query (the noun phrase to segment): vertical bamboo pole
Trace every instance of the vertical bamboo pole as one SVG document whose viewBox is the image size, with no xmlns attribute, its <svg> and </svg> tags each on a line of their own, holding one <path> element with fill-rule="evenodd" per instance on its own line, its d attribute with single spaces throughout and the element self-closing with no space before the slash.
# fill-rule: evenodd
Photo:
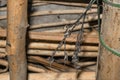
<svg viewBox="0 0 120 80">
<path fill-rule="evenodd" d="M 103 18 L 102 25 L 102 33 L 105 43 L 110 47 L 120 52 L 120 9 L 109 5 L 108 4 L 104 4 Z M 101 45 L 100 52 L 98 65 L 98 69 L 97 80 L 120 80 L 120 57 L 119 57 L 115 55 L 114 55 L 103 47 Z M 120 0 L 111 0 L 115 3 L 119 3 L 120 1 Z"/>
<path fill-rule="evenodd" d="M 26 31 L 28 23 L 27 22 L 27 0 L 8 0 L 8 20 L 7 35 L 6 51 L 8 55 L 9 68 L 10 72 L 10 80 L 26 80 L 27 69 L 26 65 L 27 66 L 26 60 L 25 45 L 26 39 L 25 41 L 26 37 Z"/>
</svg>

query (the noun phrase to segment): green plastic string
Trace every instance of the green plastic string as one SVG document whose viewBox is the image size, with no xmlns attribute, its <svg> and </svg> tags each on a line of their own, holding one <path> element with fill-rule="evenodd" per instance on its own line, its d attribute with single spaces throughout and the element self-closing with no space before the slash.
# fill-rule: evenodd
<svg viewBox="0 0 120 80">
<path fill-rule="evenodd" d="M 97 0 L 98 10 L 98 24 L 99 30 L 98 31 L 100 44 L 106 49 L 111 52 L 115 55 L 116 55 L 120 57 L 120 52 L 117 51 L 112 48 L 111 48 L 107 45 L 106 44 L 103 39 L 100 32 L 100 26 L 101 28 L 100 19 L 100 7 L 99 0 Z M 118 4 L 112 3 L 107 0 L 102 0 L 105 2 L 111 5 L 112 6 L 120 8 L 120 4 Z"/>
</svg>

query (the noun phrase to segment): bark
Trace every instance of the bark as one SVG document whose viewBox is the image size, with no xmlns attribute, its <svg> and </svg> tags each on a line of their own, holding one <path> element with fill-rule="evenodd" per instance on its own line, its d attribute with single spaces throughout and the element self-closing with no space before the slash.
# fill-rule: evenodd
<svg viewBox="0 0 120 80">
<path fill-rule="evenodd" d="M 104 4 L 103 18 L 102 25 L 102 33 L 105 43 L 110 47 L 118 51 L 120 51 L 120 44 L 119 46 L 120 42 L 120 9 L 113 7 L 107 4 Z M 100 48 L 100 52 L 98 66 L 98 71 L 97 80 L 120 80 L 120 57 L 117 56 L 112 54 L 112 53 L 107 50 L 102 46 Z M 113 2 L 118 2 L 119 4 L 119 0 L 113 0 Z"/>
<path fill-rule="evenodd" d="M 28 26 L 27 19 L 27 0 L 8 0 L 8 21 L 7 36 L 6 50 L 7 52 L 9 65 L 10 75 L 10 80 L 26 80 L 27 72 L 26 54 L 25 50 L 26 34 L 27 24 Z"/>
</svg>

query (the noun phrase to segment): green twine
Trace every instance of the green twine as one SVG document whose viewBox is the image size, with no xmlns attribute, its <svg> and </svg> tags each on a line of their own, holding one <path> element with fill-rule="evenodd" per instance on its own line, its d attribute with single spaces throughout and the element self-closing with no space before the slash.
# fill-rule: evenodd
<svg viewBox="0 0 120 80">
<path fill-rule="evenodd" d="M 115 55 L 119 56 L 120 58 L 120 52 L 117 51 L 112 48 L 111 48 L 107 45 L 106 44 L 103 39 L 100 33 L 100 26 L 101 28 L 100 21 L 100 9 L 99 0 L 98 1 L 97 5 L 98 3 L 98 21 L 99 31 L 98 32 L 99 36 L 99 40 L 102 46 L 106 49 L 111 52 Z M 116 7 L 120 8 L 120 4 L 114 3 L 111 2 L 107 0 L 103 0 L 104 2 L 114 7 Z"/>
</svg>

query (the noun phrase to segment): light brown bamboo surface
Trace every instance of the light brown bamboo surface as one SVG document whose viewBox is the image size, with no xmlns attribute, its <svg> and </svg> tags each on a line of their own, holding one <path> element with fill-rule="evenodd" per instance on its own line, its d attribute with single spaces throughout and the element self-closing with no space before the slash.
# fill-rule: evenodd
<svg viewBox="0 0 120 80">
<path fill-rule="evenodd" d="M 78 80 L 95 80 L 95 72 L 81 72 L 80 75 L 79 75 L 75 72 L 71 72 L 67 73 L 63 72 L 58 73 L 51 72 L 47 73 L 30 73 L 29 75 L 29 79 L 27 80 L 41 80 L 39 79 L 44 80 L 77 80 L 77 78 L 75 77 L 80 76 L 78 78 Z M 9 77 L 9 73 L 3 73 L 5 74 L 0 74 L 0 80 L 10 80 Z"/>
</svg>

